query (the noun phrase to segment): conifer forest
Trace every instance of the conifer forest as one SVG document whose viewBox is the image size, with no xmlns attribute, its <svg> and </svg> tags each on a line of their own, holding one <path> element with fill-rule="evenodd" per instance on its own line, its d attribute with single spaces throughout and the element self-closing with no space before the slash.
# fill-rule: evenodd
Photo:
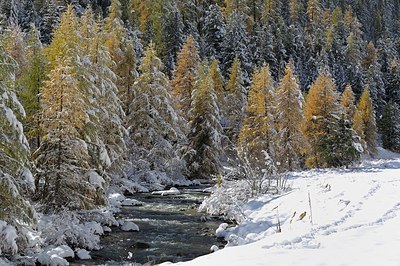
<svg viewBox="0 0 400 266">
<path fill-rule="evenodd" d="M 134 227 L 135 223 L 118 221 L 117 214 L 124 205 L 135 205 L 132 198 L 141 193 L 177 194 L 179 187 L 199 185 L 214 186 L 214 192 L 202 203 L 200 210 L 214 216 L 220 215 L 238 224 L 242 222 L 237 203 L 263 195 L 274 195 L 288 192 L 292 173 L 354 169 L 379 157 L 383 150 L 391 155 L 400 152 L 400 1 L 396 0 L 0 0 L 0 265 L 69 265 L 64 256 L 47 247 L 64 247 L 64 253 L 70 250 L 80 258 L 89 251 L 101 249 L 100 236 L 113 226 Z M 230 199 L 231 186 L 239 188 Z"/>
</svg>

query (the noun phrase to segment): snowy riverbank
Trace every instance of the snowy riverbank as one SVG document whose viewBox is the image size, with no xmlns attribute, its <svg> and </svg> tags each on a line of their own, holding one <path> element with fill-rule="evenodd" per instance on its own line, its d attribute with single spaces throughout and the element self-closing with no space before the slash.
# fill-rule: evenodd
<svg viewBox="0 0 400 266">
<path fill-rule="evenodd" d="M 398 249 L 400 242 L 400 160 L 399 155 L 380 150 L 380 159 L 366 161 L 354 169 L 307 171 L 293 174 L 289 181 L 290 191 L 276 197 L 262 196 L 248 202 L 242 209 L 246 219 L 238 226 L 226 229 L 222 233 L 229 242 L 228 247 L 213 254 L 201 257 L 189 262 L 179 263 L 178 265 L 316 265 L 400 265 L 400 255 Z M 278 223 L 280 223 L 280 233 L 278 233 Z"/>
</svg>

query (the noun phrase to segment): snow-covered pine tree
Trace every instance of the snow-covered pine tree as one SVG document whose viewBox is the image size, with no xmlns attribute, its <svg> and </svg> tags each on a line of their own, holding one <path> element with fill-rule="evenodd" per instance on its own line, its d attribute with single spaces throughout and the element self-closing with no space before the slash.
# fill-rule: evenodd
<svg viewBox="0 0 400 266">
<path fill-rule="evenodd" d="M 23 126 L 19 119 L 25 115 L 25 112 L 15 93 L 15 74 L 17 66 L 14 60 L 6 53 L 2 44 L 0 44 L 0 144 L 0 221 L 4 221 L 13 226 L 32 225 L 35 221 L 35 213 L 27 198 L 28 191 L 32 191 L 34 187 L 34 181 L 31 173 L 29 169 L 28 157 L 30 152 L 29 145 L 23 131 Z M 1 243 L 2 252 L 6 254 L 12 255 L 16 253 L 18 247 L 8 247 L 7 243 Z"/>
<path fill-rule="evenodd" d="M 116 84 L 118 88 L 119 93 L 118 95 L 122 102 L 124 111 L 127 116 L 131 111 L 129 108 L 134 96 L 133 89 L 133 85 L 137 76 L 136 67 L 136 56 L 134 51 L 133 42 L 128 33 L 121 18 L 122 17 L 121 4 L 119 0 L 112 0 L 108 15 L 105 20 L 104 28 L 106 35 L 105 43 L 109 51 L 111 57 L 114 63 L 111 67 L 112 71 L 117 75 L 117 80 Z"/>
<path fill-rule="evenodd" d="M 146 51 L 139 69 L 141 73 L 135 84 L 135 97 L 130 106 L 131 112 L 127 119 L 127 126 L 129 131 L 130 145 L 130 158 L 133 165 L 133 174 L 136 178 L 140 178 L 150 183 L 154 182 L 153 177 L 162 179 L 166 176 L 172 178 L 180 178 L 184 173 L 185 167 L 183 161 L 179 159 L 179 149 L 181 144 L 185 142 L 185 138 L 181 126 L 182 122 L 180 117 L 176 112 L 172 105 L 171 95 L 169 94 L 170 86 L 168 77 L 162 72 L 163 66 L 161 60 L 156 56 L 153 44 L 150 44 Z"/>
<path fill-rule="evenodd" d="M 358 119 L 357 123 L 357 127 L 355 129 L 357 133 L 362 139 L 365 145 L 364 150 L 365 153 L 371 156 L 375 156 L 377 152 L 377 129 L 374 110 L 372 100 L 370 96 L 369 88 L 368 87 L 364 89 L 358 104 L 357 107 L 358 112 L 357 112 L 354 120 Z"/>
<path fill-rule="evenodd" d="M 91 169 L 88 148 L 81 136 L 87 117 L 85 113 L 87 109 L 86 96 L 79 86 L 78 74 L 79 56 L 79 47 L 78 20 L 71 6 L 70 5 L 62 17 L 59 27 L 55 31 L 53 41 L 46 51 L 49 59 L 50 72 L 41 93 L 41 102 L 43 106 L 41 114 L 41 125 L 44 135 L 43 140 L 38 150 L 34 153 L 37 183 L 41 185 L 37 188 L 39 198 L 44 204 L 43 209 L 47 212 L 60 211 L 64 209 L 78 210 L 83 209 L 92 209 L 105 203 L 104 192 L 98 185 L 101 180 L 90 175 Z"/>
<path fill-rule="evenodd" d="M 243 73 L 243 80 L 245 85 L 250 84 L 251 73 L 252 69 L 252 63 L 251 65 L 252 57 L 250 48 L 249 37 L 246 28 L 246 21 L 245 17 L 242 13 L 238 11 L 234 11 L 229 17 L 226 29 L 226 33 L 223 44 L 222 63 L 222 69 L 225 76 L 229 76 L 229 69 L 233 62 L 235 57 L 237 56 L 241 64 L 242 69 Z"/>
<path fill-rule="evenodd" d="M 162 31 L 163 41 L 161 45 L 163 46 L 158 49 L 161 51 L 159 55 L 163 62 L 165 67 L 165 71 L 170 75 L 175 67 L 176 61 L 176 57 L 182 46 L 184 42 L 184 33 L 183 35 L 184 26 L 180 12 L 175 1 L 166 1 L 166 2 L 163 8 L 162 17 Z"/>
<path fill-rule="evenodd" d="M 121 175 L 126 162 L 127 148 L 125 144 L 126 130 L 123 124 L 125 115 L 123 110 L 121 101 L 118 97 L 118 89 L 116 85 L 117 78 L 115 74 L 111 69 L 113 62 L 107 48 L 104 43 L 107 37 L 106 33 L 101 28 L 101 24 L 95 20 L 93 11 L 89 7 L 83 15 L 80 20 L 79 34 L 82 40 L 80 43 L 82 53 L 80 61 L 79 87 L 85 94 L 87 108 L 86 113 L 89 119 L 86 121 L 83 134 L 88 145 L 92 161 L 91 165 L 101 172 L 105 171 L 109 174 L 115 175 L 117 174 Z"/>
<path fill-rule="evenodd" d="M 200 64 L 200 58 L 198 53 L 197 44 L 193 36 L 189 36 L 186 40 L 181 50 L 178 55 L 177 60 L 177 64 L 176 68 L 173 72 L 173 78 L 172 82 L 173 90 L 173 94 L 176 98 L 176 109 L 181 111 L 183 117 L 187 120 L 189 119 L 189 111 L 191 107 L 192 99 L 192 94 L 197 80 L 199 64 Z"/>
<path fill-rule="evenodd" d="M 215 5 L 210 5 L 209 9 L 206 13 L 206 15 L 203 26 L 202 32 L 204 36 L 204 50 L 205 56 L 209 58 L 214 57 L 221 63 L 222 61 L 222 55 L 223 47 L 222 45 L 225 37 L 226 31 L 225 27 L 226 27 L 223 16 L 221 10 L 220 6 L 213 4 Z"/>
<path fill-rule="evenodd" d="M 344 108 L 339 102 L 339 96 L 334 82 L 330 74 L 325 71 L 323 71 L 311 87 L 306 99 L 306 103 L 304 111 L 305 119 L 303 126 L 303 131 L 309 145 L 306 149 L 306 165 L 311 168 L 345 166 L 351 164 L 356 158 L 358 153 L 355 145 L 351 125 L 344 120 Z"/>
<path fill-rule="evenodd" d="M 293 66 L 289 63 L 286 67 L 285 74 L 276 90 L 276 95 L 275 99 L 276 103 L 277 150 L 276 153 L 279 164 L 279 170 L 282 172 L 295 170 L 300 168 L 301 162 L 301 153 L 305 146 L 305 140 L 301 128 L 304 118 L 303 107 L 304 109 L 304 100 L 302 92 L 300 89 L 297 76 L 293 73 Z"/>
<path fill-rule="evenodd" d="M 258 176 L 263 176 L 265 171 L 272 172 L 271 166 L 267 162 L 271 160 L 275 161 L 275 149 L 273 140 L 275 139 L 276 135 L 274 116 L 274 108 L 275 90 L 273 84 L 273 80 L 268 65 L 264 65 L 260 70 L 254 69 L 253 80 L 249 90 L 248 104 L 246 108 L 246 116 L 243 121 L 243 125 L 241 129 L 238 142 L 239 150 L 239 156 L 246 157 L 250 166 Z"/>
<path fill-rule="evenodd" d="M 396 152 L 400 152 L 400 109 L 397 103 L 389 102 L 385 107 L 383 112 L 383 116 L 380 125 L 381 130 L 382 134 L 382 144 L 383 148 Z"/>
<path fill-rule="evenodd" d="M 341 96 L 341 104 L 343 105 L 345 113 L 344 112 L 344 117 L 346 120 L 350 121 L 351 124 L 353 124 L 353 120 L 355 115 L 357 111 L 357 108 L 355 104 L 355 98 L 351 85 L 347 84 L 349 85 L 346 85 L 345 89 Z"/>
<path fill-rule="evenodd" d="M 39 25 L 40 37 L 43 44 L 48 44 L 50 43 L 53 36 L 53 32 L 55 27 L 58 25 L 59 21 L 59 16 L 60 16 L 57 4 L 56 4 L 55 0 L 45 0 L 45 2 L 42 6 L 42 7 L 39 11 L 40 18 Z"/>
<path fill-rule="evenodd" d="M 225 114 L 224 113 L 224 107 L 226 107 L 225 96 L 226 93 L 224 87 L 224 80 L 219 67 L 218 60 L 214 58 L 212 58 L 210 66 L 210 75 L 212 79 L 213 84 L 215 93 L 217 97 L 217 104 L 220 111 L 221 121 L 224 121 Z"/>
<path fill-rule="evenodd" d="M 32 149 L 37 149 L 40 145 L 41 136 L 38 116 L 40 109 L 40 91 L 46 77 L 45 68 L 47 60 L 45 55 L 43 46 L 40 40 L 38 29 L 32 24 L 27 39 L 27 54 L 26 58 L 28 63 L 26 71 L 22 72 L 17 84 L 20 88 L 20 98 L 26 112 L 26 118 L 23 120 L 24 128 Z"/>
<path fill-rule="evenodd" d="M 217 97 L 214 90 L 214 86 L 207 60 L 201 64 L 199 71 L 199 76 L 193 95 L 193 99 L 190 112 L 189 135 L 188 133 L 189 145 L 189 149 L 185 155 L 186 160 L 189 172 L 189 177 L 193 179 L 198 178 L 203 178 L 208 179 L 219 174 L 221 170 L 221 165 L 220 160 L 222 153 L 222 148 L 221 144 L 222 136 L 222 128 L 220 124 L 220 115 L 217 103 Z"/>
<path fill-rule="evenodd" d="M 241 68 L 241 64 L 238 57 L 235 57 L 233 61 L 232 65 L 229 70 L 229 78 L 227 82 L 226 89 L 226 95 L 225 104 L 221 109 L 223 114 L 226 115 L 225 119 L 223 126 L 229 139 L 234 143 L 236 143 L 238 137 L 241 129 L 245 111 L 244 108 L 246 105 L 247 92 L 244 86 L 242 69 Z"/>
</svg>

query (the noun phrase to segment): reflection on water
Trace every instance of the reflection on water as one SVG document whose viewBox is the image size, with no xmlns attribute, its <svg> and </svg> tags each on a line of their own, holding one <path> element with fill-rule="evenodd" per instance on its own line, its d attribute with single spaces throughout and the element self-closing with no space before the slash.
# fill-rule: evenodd
<svg viewBox="0 0 400 266">
<path fill-rule="evenodd" d="M 205 220 L 202 213 L 197 213 L 197 208 L 206 194 L 202 192 L 202 189 L 181 189 L 182 194 L 177 196 L 159 196 L 146 193 L 138 194 L 134 195 L 134 198 L 145 203 L 143 206 L 136 206 L 124 207 L 121 213 L 118 213 L 118 219 L 130 219 L 139 226 L 140 232 L 125 232 L 116 227 L 112 227 L 112 232 L 102 238 L 101 244 L 104 248 L 99 251 L 92 251 L 91 253 L 93 260 L 89 261 L 77 261 L 73 264 L 99 265 L 97 264 L 118 265 L 123 265 L 136 263 L 145 264 L 155 264 L 167 261 L 175 262 L 189 260 L 202 255 L 208 254 L 212 245 L 224 246 L 224 244 L 215 238 L 214 233 L 221 221 L 213 218 Z"/>
</svg>

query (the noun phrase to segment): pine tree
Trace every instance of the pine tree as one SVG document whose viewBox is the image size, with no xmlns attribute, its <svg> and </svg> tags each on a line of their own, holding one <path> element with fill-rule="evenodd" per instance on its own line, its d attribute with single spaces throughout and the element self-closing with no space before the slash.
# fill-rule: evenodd
<svg viewBox="0 0 400 266">
<path fill-rule="evenodd" d="M 172 106 L 169 80 L 166 75 L 162 72 L 163 66 L 161 61 L 155 54 L 154 46 L 151 43 L 146 52 L 139 69 L 141 73 L 135 85 L 135 97 L 130 106 L 132 112 L 127 118 L 127 125 L 129 130 L 131 159 L 136 176 L 145 179 L 150 178 L 153 173 L 157 176 L 167 175 L 172 178 L 177 178 L 181 177 L 185 170 L 183 161 L 179 159 L 179 150 L 182 143 L 185 143 L 185 137 L 181 128 L 182 123 L 181 119 Z"/>
<path fill-rule="evenodd" d="M 55 27 L 58 25 L 59 21 L 59 17 L 60 15 L 55 0 L 45 0 L 45 2 L 42 7 L 39 11 L 40 19 L 39 24 L 39 28 L 41 40 L 43 44 L 48 44 L 50 43 L 53 36 L 53 32 Z"/>
<path fill-rule="evenodd" d="M 167 73 L 170 74 L 175 67 L 176 57 L 184 42 L 184 36 L 183 32 L 184 30 L 184 26 L 180 12 L 175 1 L 170 2 L 168 1 L 164 7 L 162 19 L 162 32 L 163 40 L 159 55 L 162 60 L 165 66 Z"/>
<path fill-rule="evenodd" d="M 286 66 L 285 74 L 280 82 L 276 92 L 276 123 L 278 136 L 277 137 L 277 160 L 280 164 L 279 168 L 281 172 L 299 169 L 301 162 L 301 153 L 305 145 L 304 144 L 305 140 L 301 128 L 304 118 L 303 109 L 304 103 L 304 99 L 298 83 L 298 79 L 293 72 L 291 63 Z"/>
<path fill-rule="evenodd" d="M 249 43 L 249 39 L 248 34 L 246 30 L 245 18 L 243 14 L 237 11 L 235 11 L 230 15 L 226 29 L 226 35 L 223 44 L 223 52 L 222 69 L 225 76 L 228 76 L 229 72 L 229 68 L 232 64 L 236 55 L 241 63 L 243 74 L 243 80 L 245 85 L 249 84 L 251 75 L 252 68 L 251 61 L 251 53 Z"/>
<path fill-rule="evenodd" d="M 188 137 L 189 141 L 189 151 L 185 154 L 185 158 L 188 165 L 190 178 L 202 178 L 209 179 L 213 176 L 217 176 L 221 170 L 221 165 L 220 160 L 222 153 L 221 141 L 222 137 L 222 128 L 220 124 L 220 116 L 217 104 L 217 97 L 215 93 L 212 78 L 210 74 L 209 67 L 207 62 L 203 62 L 199 70 L 199 77 L 193 95 L 193 99 L 190 112 L 190 129 Z"/>
<path fill-rule="evenodd" d="M 34 155 L 37 172 L 36 183 L 41 185 L 38 189 L 40 200 L 45 203 L 44 208 L 45 212 L 60 211 L 65 208 L 74 210 L 85 209 L 92 209 L 105 203 L 102 187 L 93 184 L 90 176 L 89 153 L 86 143 L 82 140 L 81 135 L 87 117 L 85 113 L 87 109 L 84 92 L 79 87 L 79 74 L 77 70 L 79 54 L 79 47 L 75 44 L 79 44 L 78 30 L 78 21 L 71 6 L 68 6 L 55 33 L 52 43 L 46 50 L 50 65 L 50 71 L 42 93 L 41 103 L 43 106 L 41 114 L 41 125 L 44 136 L 41 145 Z"/>
<path fill-rule="evenodd" d="M 25 196 L 34 188 L 33 178 L 29 169 L 30 167 L 28 160 L 30 150 L 29 145 L 23 131 L 23 127 L 18 117 L 23 117 L 25 114 L 24 110 L 15 93 L 15 76 L 16 68 L 15 61 L 6 53 L 2 43 L 0 46 L 0 63 L 2 66 L 0 70 L 0 220 L 4 221 L 17 228 L 24 225 L 32 225 L 35 221 L 35 212 Z M 8 249 L 3 251 L 8 254 Z"/>
<path fill-rule="evenodd" d="M 389 102 L 385 107 L 383 112 L 383 116 L 380 124 L 382 135 L 382 144 L 383 148 L 388 149 L 395 152 L 400 152 L 400 109 L 397 103 Z"/>
<path fill-rule="evenodd" d="M 355 105 L 355 98 L 351 85 L 347 85 L 345 88 L 344 92 L 342 94 L 341 99 L 341 103 L 345 109 L 345 114 L 344 118 L 352 123 L 356 112 L 357 112 L 357 108 Z"/>
<path fill-rule="evenodd" d="M 226 27 L 220 7 L 217 5 L 211 5 L 206 13 L 206 15 L 202 31 L 204 36 L 204 43 L 205 49 L 204 47 L 205 56 L 209 58 L 214 57 L 221 63 L 223 59 L 222 58 L 223 45 L 222 47 L 226 32 L 225 26 Z"/>
<path fill-rule="evenodd" d="M 326 73 L 321 73 L 311 87 L 306 100 L 306 104 L 304 112 L 305 116 L 305 121 L 303 125 L 303 131 L 309 145 L 306 149 L 306 165 L 311 168 L 327 167 L 348 165 L 357 158 L 357 150 L 353 142 L 353 136 L 350 124 L 345 121 L 343 107 L 339 102 L 339 95 L 336 90 L 334 82 L 330 75 Z"/>
<path fill-rule="evenodd" d="M 367 86 L 364 90 L 359 101 L 357 108 L 358 112 L 361 117 L 363 132 L 364 133 L 359 136 L 363 135 L 363 140 L 365 144 L 365 153 L 366 153 L 372 156 L 376 155 L 377 151 L 376 145 L 377 139 L 377 130 L 374 110 L 371 97 L 370 96 L 369 88 Z"/>
<path fill-rule="evenodd" d="M 125 116 L 121 102 L 118 96 L 117 79 L 115 74 L 112 70 L 113 62 L 107 48 L 104 43 L 108 36 L 101 28 L 101 24 L 95 21 L 93 11 L 89 7 L 83 15 L 80 20 L 79 34 L 82 38 L 80 51 L 82 51 L 79 74 L 79 87 L 85 95 L 87 108 L 86 113 L 89 119 L 87 119 L 83 133 L 88 144 L 89 150 L 92 160 L 91 165 L 96 168 L 99 172 L 114 175 L 121 175 L 126 164 L 126 160 L 127 148 L 125 144 L 126 130 L 123 124 Z"/>
<path fill-rule="evenodd" d="M 177 66 L 173 73 L 172 85 L 174 89 L 173 94 L 177 99 L 177 110 L 181 110 L 182 114 L 185 119 L 189 118 L 188 116 L 191 105 L 192 99 L 192 95 L 195 85 L 197 79 L 198 71 L 200 60 L 199 56 L 196 42 L 193 36 L 189 36 L 185 42 L 181 50 L 178 55 L 177 60 Z"/>
<path fill-rule="evenodd" d="M 117 75 L 117 85 L 119 92 L 119 97 L 123 104 L 123 109 L 126 115 L 130 114 L 129 106 L 132 101 L 134 96 L 133 91 L 133 85 L 137 76 L 136 67 L 136 56 L 134 51 L 133 42 L 129 35 L 127 30 L 124 25 L 122 18 L 121 4 L 119 0 L 112 0 L 107 18 L 105 20 L 104 28 L 106 35 L 106 39 L 105 43 L 109 51 L 111 57 L 114 63 L 111 68 L 113 72 Z"/>
<path fill-rule="evenodd" d="M 244 116 L 244 108 L 246 104 L 246 90 L 243 83 L 243 76 L 239 59 L 236 56 L 229 71 L 229 79 L 227 82 L 226 89 L 227 93 L 226 97 L 225 104 L 222 108 L 224 116 L 226 114 L 226 121 L 224 124 L 225 130 L 227 131 L 227 135 L 233 143 L 235 143 L 239 135 L 243 120 Z"/>
<path fill-rule="evenodd" d="M 18 82 L 21 89 L 20 94 L 21 101 L 26 111 L 26 117 L 23 121 L 25 131 L 32 148 L 35 149 L 40 146 L 41 138 L 40 128 L 38 116 L 41 108 L 40 105 L 40 92 L 46 78 L 46 65 L 47 61 L 43 46 L 39 38 L 39 32 L 33 24 L 29 33 L 27 43 L 27 59 L 28 63 L 26 71 L 22 72 Z"/>
<path fill-rule="evenodd" d="M 273 105 L 275 97 L 275 93 L 273 84 L 273 80 L 268 66 L 264 65 L 260 70 L 255 69 L 253 76 L 253 80 L 249 91 L 248 104 L 246 108 L 246 113 L 240 133 L 239 138 L 239 154 L 248 158 L 249 163 L 252 168 L 257 174 L 262 175 L 262 173 L 266 168 L 270 167 L 267 162 L 269 158 L 275 159 L 275 148 L 273 144 L 273 141 L 276 135 Z"/>
</svg>

